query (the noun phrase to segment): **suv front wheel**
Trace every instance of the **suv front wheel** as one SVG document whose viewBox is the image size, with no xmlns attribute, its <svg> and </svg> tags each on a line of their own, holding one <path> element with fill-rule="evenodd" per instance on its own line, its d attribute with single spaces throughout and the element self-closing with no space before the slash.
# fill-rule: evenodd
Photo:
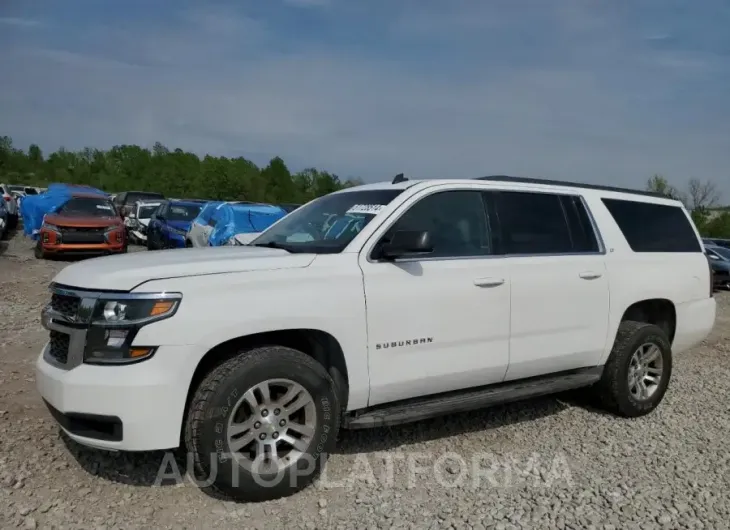
<svg viewBox="0 0 730 530">
<path fill-rule="evenodd" d="M 335 383 L 322 365 L 302 352 L 281 346 L 265 346 L 242 352 L 212 370 L 199 385 L 192 399 L 186 423 L 185 443 L 193 458 L 195 476 L 231 498 L 247 501 L 269 500 L 290 495 L 309 485 L 319 474 L 335 444 L 340 421 L 340 406 Z"/>
<path fill-rule="evenodd" d="M 614 345 L 605 367 L 601 381 L 596 386 L 599 399 L 608 410 L 623 417 L 639 417 L 652 412 L 662 400 L 667 389 L 672 371 L 672 362 L 671 343 L 664 330 L 658 326 L 642 322 L 624 321 L 619 326 Z"/>
</svg>

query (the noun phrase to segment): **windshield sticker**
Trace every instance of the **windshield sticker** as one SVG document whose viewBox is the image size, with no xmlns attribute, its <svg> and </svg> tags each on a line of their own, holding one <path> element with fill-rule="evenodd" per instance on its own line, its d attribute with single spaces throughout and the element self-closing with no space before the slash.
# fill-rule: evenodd
<svg viewBox="0 0 730 530">
<path fill-rule="evenodd" d="M 381 204 L 357 204 L 352 206 L 349 210 L 347 210 L 346 214 L 369 214 L 376 215 L 386 206 Z"/>
<path fill-rule="evenodd" d="M 99 209 L 111 211 L 112 209 L 110 206 L 106 205 L 96 205 L 96 208 Z"/>
</svg>

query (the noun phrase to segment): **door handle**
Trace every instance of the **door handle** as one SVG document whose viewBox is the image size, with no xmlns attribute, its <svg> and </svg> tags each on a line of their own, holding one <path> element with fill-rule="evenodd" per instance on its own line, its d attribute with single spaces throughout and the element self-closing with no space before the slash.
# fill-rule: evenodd
<svg viewBox="0 0 730 530">
<path fill-rule="evenodd" d="M 580 278 L 588 280 L 592 280 L 600 278 L 603 275 L 600 273 L 594 272 L 588 271 L 590 272 L 584 272 L 579 274 Z"/>
<path fill-rule="evenodd" d="M 474 280 L 474 285 L 478 287 L 494 287 L 499 286 L 505 283 L 505 280 L 501 278 L 478 278 Z"/>
</svg>

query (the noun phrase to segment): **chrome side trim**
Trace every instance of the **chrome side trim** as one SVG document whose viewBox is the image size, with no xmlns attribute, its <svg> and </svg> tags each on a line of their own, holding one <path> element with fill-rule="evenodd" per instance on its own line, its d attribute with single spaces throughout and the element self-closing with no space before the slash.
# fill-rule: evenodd
<svg viewBox="0 0 730 530">
<path fill-rule="evenodd" d="M 84 299 L 86 298 L 93 299 L 107 298 L 115 300 L 132 299 L 148 299 L 171 300 L 178 300 L 182 299 L 182 293 L 176 292 L 126 292 L 104 291 L 77 289 L 59 284 L 51 283 L 49 287 L 52 293 L 65 296 L 69 296 Z"/>
</svg>

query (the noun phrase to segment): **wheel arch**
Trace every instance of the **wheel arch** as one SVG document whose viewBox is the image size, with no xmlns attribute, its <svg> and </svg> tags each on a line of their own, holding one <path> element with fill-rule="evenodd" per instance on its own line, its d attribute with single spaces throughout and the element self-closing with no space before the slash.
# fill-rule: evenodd
<svg viewBox="0 0 730 530">
<path fill-rule="evenodd" d="M 337 386 L 341 409 L 346 410 L 349 397 L 349 375 L 345 356 L 339 341 L 328 332 L 316 329 L 306 328 L 298 328 L 261 332 L 244 335 L 227 340 L 216 345 L 207 351 L 197 364 L 188 389 L 184 411 L 189 409 L 190 401 L 200 383 L 207 374 L 217 366 L 242 351 L 258 347 L 275 345 L 287 347 L 298 350 L 313 358 L 325 367 Z"/>
<path fill-rule="evenodd" d="M 620 322 L 629 321 L 643 322 L 656 325 L 664 330 L 671 345 L 675 337 L 677 321 L 676 305 L 670 300 L 665 298 L 650 298 L 633 302 L 623 312 Z"/>
</svg>

